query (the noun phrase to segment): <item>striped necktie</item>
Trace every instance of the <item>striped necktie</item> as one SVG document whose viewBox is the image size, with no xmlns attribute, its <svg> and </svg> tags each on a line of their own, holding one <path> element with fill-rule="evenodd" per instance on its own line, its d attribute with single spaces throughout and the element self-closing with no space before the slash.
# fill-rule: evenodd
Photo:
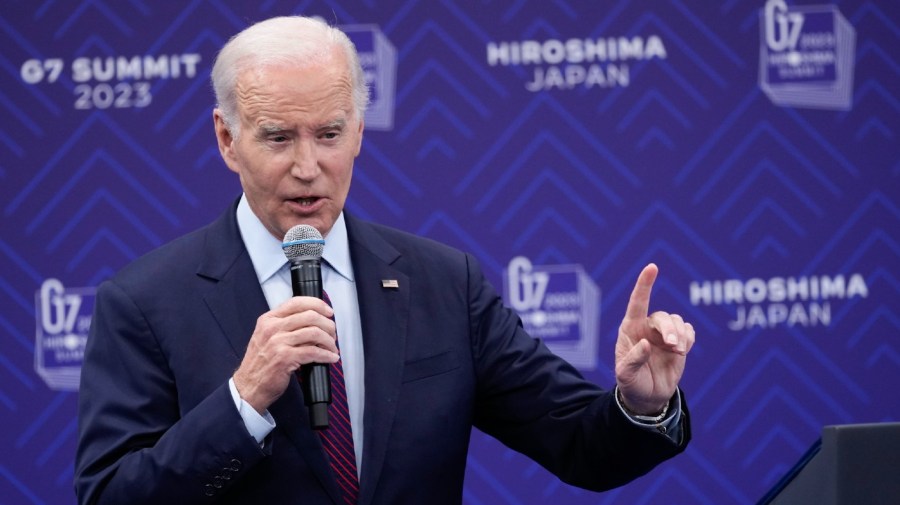
<svg viewBox="0 0 900 505">
<path fill-rule="evenodd" d="M 329 367 L 332 392 L 332 402 L 329 408 L 329 428 L 318 432 L 320 436 L 332 470 L 340 489 L 343 501 L 348 505 L 356 505 L 359 493 L 359 486 L 356 461 L 342 363 L 341 359 Z M 331 301 L 327 294 L 323 292 L 325 301 L 331 306 Z"/>
</svg>

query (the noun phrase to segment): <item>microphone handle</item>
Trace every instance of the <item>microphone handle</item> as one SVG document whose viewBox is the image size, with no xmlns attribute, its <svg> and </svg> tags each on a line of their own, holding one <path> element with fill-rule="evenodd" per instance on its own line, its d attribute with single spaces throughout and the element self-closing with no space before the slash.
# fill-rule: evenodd
<svg viewBox="0 0 900 505">
<path fill-rule="evenodd" d="M 329 425 L 328 406 L 332 401 L 329 369 L 327 364 L 315 363 L 301 365 L 301 384 L 305 403 L 309 411 L 311 428 L 316 430 L 327 429 Z M 309 296 L 324 299 L 323 292 L 320 261 L 316 258 L 309 258 L 291 262 L 291 276 L 293 296 Z"/>
</svg>

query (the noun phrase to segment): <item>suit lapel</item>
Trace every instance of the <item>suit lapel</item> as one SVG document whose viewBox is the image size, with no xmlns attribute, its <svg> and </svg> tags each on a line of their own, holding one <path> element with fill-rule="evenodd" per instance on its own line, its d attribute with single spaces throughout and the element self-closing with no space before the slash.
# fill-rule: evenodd
<svg viewBox="0 0 900 505">
<path fill-rule="evenodd" d="M 384 462 L 389 435 L 393 424 L 402 378 L 409 311 L 411 285 L 407 276 L 397 268 L 396 263 L 400 258 L 400 253 L 383 239 L 371 226 L 345 214 L 360 310 L 365 361 L 365 397 L 363 462 L 360 486 L 360 504 L 371 503 Z M 396 280 L 398 287 L 383 287 L 384 280 Z"/>
<path fill-rule="evenodd" d="M 235 217 L 236 203 L 206 230 L 203 258 L 197 270 L 197 275 L 216 281 L 215 287 L 206 293 L 204 298 L 206 303 L 238 358 L 238 364 L 243 356 L 259 315 L 269 309 L 248 254 L 244 246 Z"/>
<path fill-rule="evenodd" d="M 268 305 L 239 231 L 235 216 L 237 201 L 224 214 L 207 229 L 203 260 L 197 269 L 197 275 L 216 281 L 215 288 L 206 293 L 204 299 L 219 327 L 226 337 L 237 358 L 233 368 L 240 363 L 259 316 L 270 309 Z M 335 503 L 339 501 L 337 485 L 331 473 L 318 437 L 309 426 L 307 412 L 299 383 L 293 381 L 280 399 L 268 409 L 277 423 L 276 429 L 282 431 L 300 451 L 324 488 L 328 491 Z"/>
</svg>

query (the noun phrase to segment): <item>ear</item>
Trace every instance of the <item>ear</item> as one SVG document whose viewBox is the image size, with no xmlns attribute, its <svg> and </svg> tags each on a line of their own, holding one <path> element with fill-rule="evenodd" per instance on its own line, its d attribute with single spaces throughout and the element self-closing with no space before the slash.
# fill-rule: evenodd
<svg viewBox="0 0 900 505">
<path fill-rule="evenodd" d="M 213 110 L 214 127 L 219 150 L 222 157 L 229 169 L 235 173 L 239 173 L 238 165 L 236 161 L 236 155 L 234 149 L 234 144 L 235 140 L 227 126 L 224 120 L 224 116 L 221 110 L 217 108 Z"/>
<path fill-rule="evenodd" d="M 359 122 L 358 131 L 357 143 L 354 157 L 356 157 L 360 154 L 363 136 L 364 126 L 364 120 L 360 118 Z"/>
</svg>

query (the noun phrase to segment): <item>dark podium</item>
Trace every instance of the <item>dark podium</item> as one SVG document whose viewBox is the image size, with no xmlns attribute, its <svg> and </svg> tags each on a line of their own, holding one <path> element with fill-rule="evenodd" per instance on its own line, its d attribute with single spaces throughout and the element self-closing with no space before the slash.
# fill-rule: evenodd
<svg viewBox="0 0 900 505">
<path fill-rule="evenodd" d="M 802 505 L 806 504 L 825 505 L 875 505 L 900 503 L 900 423 L 867 424 L 826 426 L 823 430 L 821 439 L 814 444 L 788 474 L 760 501 L 757 505 Z"/>
</svg>

